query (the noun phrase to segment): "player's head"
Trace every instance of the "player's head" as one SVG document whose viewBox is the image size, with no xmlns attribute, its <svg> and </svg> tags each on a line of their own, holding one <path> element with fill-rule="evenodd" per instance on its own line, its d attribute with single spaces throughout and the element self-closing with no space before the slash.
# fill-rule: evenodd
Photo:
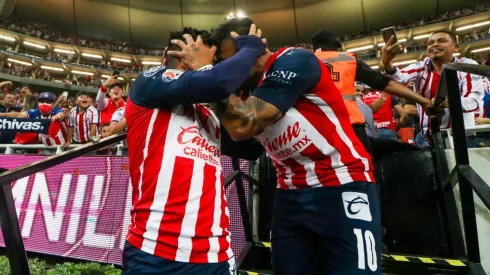
<svg viewBox="0 0 490 275">
<path fill-rule="evenodd" d="M 343 46 L 338 42 L 336 36 L 331 32 L 326 30 L 322 30 L 315 33 L 312 37 L 312 42 L 313 50 L 315 51 L 320 49 L 322 51 L 336 51 Z"/>
<path fill-rule="evenodd" d="M 218 45 L 217 58 L 218 62 L 225 60 L 235 55 L 238 51 L 238 49 L 234 38 L 229 33 L 234 32 L 240 35 L 248 35 L 250 30 L 251 25 L 254 23 L 250 18 L 233 18 L 223 23 L 217 28 L 213 30 L 212 39 Z M 250 73 L 250 78 L 241 86 L 242 90 L 249 90 L 257 85 L 259 81 L 264 69 L 261 65 L 260 57 L 256 64 Z"/>
<path fill-rule="evenodd" d="M 452 61 L 453 55 L 459 48 L 456 37 L 451 31 L 445 30 L 440 30 L 432 33 L 428 39 L 427 46 L 427 52 L 430 59 L 434 62 L 442 62 L 444 63 Z"/>
<path fill-rule="evenodd" d="M 200 35 L 205 45 L 210 46 L 214 44 L 211 40 L 211 36 L 209 32 L 204 30 L 200 30 L 193 28 L 189 27 L 185 27 L 180 31 L 175 31 L 171 32 L 168 41 L 167 51 L 178 51 L 182 50 L 180 47 L 170 42 L 173 40 L 183 40 L 183 34 L 187 34 L 191 35 L 195 42 Z M 180 59 L 176 57 L 170 56 L 165 51 L 164 56 L 164 65 L 172 68 L 179 69 L 185 69 L 184 65 Z"/>
</svg>

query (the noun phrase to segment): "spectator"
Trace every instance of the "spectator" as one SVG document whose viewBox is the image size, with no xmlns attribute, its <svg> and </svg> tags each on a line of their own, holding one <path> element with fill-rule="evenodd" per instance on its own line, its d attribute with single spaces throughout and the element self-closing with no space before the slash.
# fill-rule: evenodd
<svg viewBox="0 0 490 275">
<path fill-rule="evenodd" d="M 2 103 L 0 106 L 0 113 L 19 112 L 21 111 L 21 108 L 16 106 L 16 99 L 14 95 L 12 94 L 6 94 L 3 99 Z M 15 133 L 5 132 L 1 132 L 0 130 L 0 144 L 9 144 L 13 142 L 15 137 Z M 4 153 L 5 152 L 5 148 L 0 148 L 0 153 Z"/>
<path fill-rule="evenodd" d="M 24 133 L 17 133 L 15 136 L 15 143 L 18 144 L 35 144 L 39 143 L 39 138 L 38 133 L 22 132 Z M 38 104 L 37 99 L 38 98 L 33 95 L 25 95 L 24 100 L 23 107 L 21 111 L 26 112 L 30 110 L 34 110 L 38 108 Z"/>
<path fill-rule="evenodd" d="M 101 136 L 104 138 L 110 136 L 110 124 L 108 123 L 104 123 L 106 124 L 102 124 L 100 128 L 101 128 Z"/>
<path fill-rule="evenodd" d="M 26 95 L 32 95 L 32 94 L 31 90 L 27 87 L 24 87 L 20 90 L 19 95 L 19 101 L 17 102 L 17 106 L 20 107 L 22 107 L 24 103 L 23 100 Z"/>
<path fill-rule="evenodd" d="M 56 100 L 56 96 L 49 92 L 42 92 L 37 100 L 38 104 L 36 108 L 19 112 L 0 113 L 0 117 L 18 118 L 31 119 L 49 119 L 53 122 L 59 122 L 57 129 L 54 131 L 52 131 L 52 135 L 39 135 L 39 138 L 43 144 L 47 146 L 56 145 L 61 145 L 65 142 L 66 134 L 66 130 L 63 129 L 62 121 L 64 120 L 65 116 L 62 110 L 54 105 Z M 28 98 L 24 101 L 28 104 L 32 103 L 31 97 L 26 97 Z M 27 104 L 25 108 L 28 108 Z M 28 106 L 32 108 L 34 106 Z"/>
<path fill-rule="evenodd" d="M 452 62 L 471 64 L 477 64 L 476 61 L 466 58 L 454 58 L 454 53 L 459 50 L 455 35 L 449 31 L 443 30 L 432 33 L 428 40 L 427 55 L 429 56 L 424 60 L 408 66 L 402 70 L 399 70 L 393 66 L 391 61 L 404 49 L 402 42 L 392 43 L 392 38 L 382 47 L 382 64 L 385 71 L 390 78 L 403 84 L 407 84 L 410 82 L 416 83 L 415 88 L 420 94 L 428 99 L 433 100 L 437 93 L 442 65 Z M 458 72 L 463 113 L 466 126 L 475 126 L 474 116 L 483 106 L 483 96 L 484 90 L 482 77 L 462 72 Z M 416 136 L 416 142 L 418 146 L 428 146 L 427 135 L 429 128 L 429 117 L 422 108 L 418 108 L 422 131 Z M 438 108 L 444 108 L 444 113 L 441 122 L 441 129 L 449 127 L 449 113 L 446 99 Z M 474 147 L 474 137 L 467 137 L 467 144 L 469 148 Z"/>
<path fill-rule="evenodd" d="M 395 120 L 393 116 L 393 108 L 400 116 L 400 123 L 403 124 L 406 119 L 406 115 L 403 108 L 396 98 L 386 93 L 377 91 L 372 91 L 364 96 L 362 100 L 365 104 L 369 105 L 377 100 L 381 100 L 382 105 L 378 110 L 374 111 L 374 116 L 373 116 L 378 135 L 377 138 L 382 140 L 389 139 L 397 139 L 397 134 L 396 130 L 397 126 Z"/>
<path fill-rule="evenodd" d="M 89 142 L 91 138 L 97 135 L 97 129 L 99 121 L 99 117 L 98 112 L 94 107 L 89 104 L 89 95 L 86 91 L 82 91 L 77 94 L 77 106 L 70 111 L 68 129 L 68 138 L 66 142 L 62 147 L 68 147 L 71 143 L 78 144 L 83 144 Z"/>
<path fill-rule="evenodd" d="M 116 110 L 126 105 L 122 98 L 123 88 L 121 84 L 117 82 L 117 75 L 109 77 L 100 88 L 97 95 L 96 101 L 100 111 L 101 117 L 101 124 L 110 123 L 112 116 Z M 107 89 L 110 89 L 109 95 L 111 99 L 107 99 L 106 96 Z"/>
</svg>

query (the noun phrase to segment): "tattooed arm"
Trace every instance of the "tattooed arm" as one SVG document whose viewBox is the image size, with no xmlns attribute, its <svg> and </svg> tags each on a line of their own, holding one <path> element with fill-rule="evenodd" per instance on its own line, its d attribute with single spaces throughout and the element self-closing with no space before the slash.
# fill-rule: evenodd
<svg viewBox="0 0 490 275">
<path fill-rule="evenodd" d="M 223 102 L 214 105 L 216 113 L 222 124 L 234 140 L 246 140 L 260 133 L 268 126 L 274 123 L 282 117 L 292 107 L 293 107 L 301 96 L 316 86 L 320 78 L 320 64 L 317 58 L 308 51 L 297 49 L 286 52 L 272 64 L 262 82 L 251 94 L 245 101 L 236 95 L 232 95 Z"/>
<path fill-rule="evenodd" d="M 217 110 L 217 114 L 222 124 L 230 135 L 233 140 L 240 141 L 249 139 L 263 131 L 264 128 L 270 125 L 282 117 L 283 113 L 273 105 L 257 97 L 253 96 L 248 97 L 248 99 L 244 101 L 234 94 L 222 102 Z"/>
</svg>

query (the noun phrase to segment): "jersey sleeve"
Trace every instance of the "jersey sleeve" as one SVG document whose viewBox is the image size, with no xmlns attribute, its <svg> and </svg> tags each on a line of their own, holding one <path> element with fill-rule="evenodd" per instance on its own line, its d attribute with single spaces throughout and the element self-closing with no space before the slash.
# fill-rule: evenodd
<svg viewBox="0 0 490 275">
<path fill-rule="evenodd" d="M 149 108 L 154 108 L 178 104 L 208 103 L 222 100 L 238 90 L 242 83 L 247 79 L 259 56 L 263 55 L 265 47 L 262 41 L 256 37 L 248 36 L 241 37 L 237 38 L 237 46 L 240 50 L 237 54 L 221 62 L 214 66 L 208 66 L 197 71 L 186 71 L 184 72 L 164 67 L 159 67 L 153 68 L 139 75 L 135 81 L 129 94 L 131 101 L 137 105 Z"/>
<path fill-rule="evenodd" d="M 57 107 L 54 107 L 52 113 L 52 115 L 56 115 L 63 112 L 63 110 Z"/>
<path fill-rule="evenodd" d="M 413 64 L 409 65 L 401 70 L 397 69 L 395 73 L 391 75 L 388 75 L 389 78 L 404 85 L 409 83 L 415 81 L 421 77 L 425 70 L 427 60 L 423 60 Z"/>
<path fill-rule="evenodd" d="M 390 79 L 384 75 L 379 72 L 374 70 L 368 65 L 364 62 L 360 60 L 356 60 L 356 76 L 355 80 L 363 83 L 377 90 L 381 91 L 385 90 L 389 83 Z"/>
<path fill-rule="evenodd" d="M 39 117 L 40 114 L 38 109 L 31 109 L 27 111 L 27 118 L 30 118 L 31 119 Z"/>
<path fill-rule="evenodd" d="M 124 112 L 125 110 L 123 106 L 122 108 L 120 108 L 112 115 L 111 122 L 120 122 L 124 117 Z"/>
<path fill-rule="evenodd" d="M 261 99 L 273 105 L 283 113 L 286 113 L 295 104 L 299 97 L 316 86 L 320 80 L 321 74 L 320 64 L 316 56 L 306 50 L 300 49 L 293 49 L 285 53 L 274 62 L 267 72 L 261 84 L 253 91 L 251 95 Z"/>
<path fill-rule="evenodd" d="M 74 112 L 72 108 L 72 111 L 70 111 L 68 119 L 68 123 L 67 126 L 70 127 L 74 127 L 76 122 L 76 120 L 75 122 L 76 116 L 72 115 L 72 112 Z"/>
</svg>

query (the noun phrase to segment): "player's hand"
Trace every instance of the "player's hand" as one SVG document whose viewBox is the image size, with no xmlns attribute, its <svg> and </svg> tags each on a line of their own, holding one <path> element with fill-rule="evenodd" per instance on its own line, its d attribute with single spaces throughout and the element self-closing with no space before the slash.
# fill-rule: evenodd
<svg viewBox="0 0 490 275">
<path fill-rule="evenodd" d="M 266 50 L 266 46 L 267 40 L 264 38 L 262 38 L 262 31 L 257 28 L 255 24 L 251 24 L 248 35 L 240 35 L 235 32 L 230 32 L 230 36 L 235 39 L 237 47 L 239 50 L 246 47 L 249 48 L 258 50 L 257 53 L 258 54 L 257 58 L 265 54 Z"/>
<path fill-rule="evenodd" d="M 187 34 L 184 34 L 184 38 L 186 39 L 186 43 L 180 40 L 173 40 L 170 42 L 178 46 L 183 50 L 179 51 L 168 51 L 167 54 L 174 57 L 180 58 L 188 70 L 197 70 L 207 65 L 212 65 L 217 49 L 216 45 L 209 47 L 204 44 L 200 35 L 195 42 L 191 35 Z"/>
<path fill-rule="evenodd" d="M 103 85 L 105 88 L 109 88 L 114 84 L 117 82 L 117 77 L 119 76 L 115 75 L 117 76 L 112 76 L 107 79 L 104 83 Z"/>
<path fill-rule="evenodd" d="M 389 40 L 381 49 L 381 59 L 382 63 L 386 68 L 396 56 L 404 50 L 404 45 L 402 42 L 398 41 L 398 42 L 393 44 L 394 36 L 392 36 Z"/>
</svg>

